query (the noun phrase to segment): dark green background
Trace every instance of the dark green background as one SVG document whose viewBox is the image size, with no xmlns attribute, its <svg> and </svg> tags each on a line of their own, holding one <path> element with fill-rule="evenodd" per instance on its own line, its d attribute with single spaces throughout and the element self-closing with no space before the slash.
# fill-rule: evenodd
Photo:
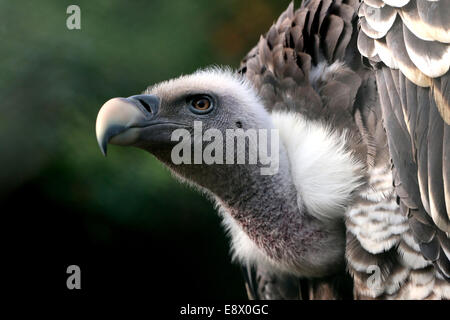
<svg viewBox="0 0 450 320">
<path fill-rule="evenodd" d="M 6 276 L 20 293 L 43 288 L 49 292 L 75 294 L 65 289 L 65 268 L 71 264 L 81 265 L 83 294 L 94 296 L 105 293 L 120 294 L 139 293 L 152 298 L 204 299 L 246 298 L 239 267 L 229 261 L 228 242 L 220 225 L 220 220 L 210 203 L 188 187 L 180 184 L 149 154 L 137 149 L 110 147 L 107 159 L 100 154 L 95 137 L 95 119 L 100 106 L 111 97 L 132 95 L 142 92 L 148 85 L 213 64 L 239 66 L 239 61 L 288 5 L 288 0 L 215 1 L 155 0 L 147 1 L 0 1 L 0 195 L 2 206 L 2 233 L 7 239 L 3 244 L 7 255 L 3 263 L 11 269 Z M 75 3 L 81 7 L 81 30 L 66 29 L 66 7 Z"/>
</svg>

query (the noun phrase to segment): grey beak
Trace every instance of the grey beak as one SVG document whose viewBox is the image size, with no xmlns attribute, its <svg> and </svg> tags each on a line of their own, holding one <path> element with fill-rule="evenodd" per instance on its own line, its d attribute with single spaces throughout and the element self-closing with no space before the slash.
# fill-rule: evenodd
<svg viewBox="0 0 450 320">
<path fill-rule="evenodd" d="M 144 123 L 154 117 L 158 110 L 159 104 L 159 98 L 152 95 L 138 95 L 127 98 L 113 98 L 106 102 L 101 108 L 98 114 L 96 124 L 96 135 L 99 146 L 105 157 L 107 153 L 107 144 L 110 143 L 118 145 L 130 145 L 137 141 L 139 137 L 139 128 Z"/>
</svg>

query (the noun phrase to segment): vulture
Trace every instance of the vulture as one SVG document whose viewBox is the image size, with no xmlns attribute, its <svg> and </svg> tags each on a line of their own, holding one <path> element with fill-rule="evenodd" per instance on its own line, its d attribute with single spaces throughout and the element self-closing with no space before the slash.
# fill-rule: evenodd
<svg viewBox="0 0 450 320">
<path fill-rule="evenodd" d="M 215 203 L 229 236 L 232 256 L 241 266 L 249 299 L 450 299 L 450 76 L 450 4 L 448 0 L 306 0 L 295 11 L 293 2 L 242 61 L 239 68 L 211 67 L 150 86 L 141 94 L 125 98 L 113 98 L 102 106 L 97 116 L 96 135 L 101 150 L 106 155 L 107 143 L 138 147 L 151 153 L 179 179 L 202 192 Z M 268 161 L 224 161 L 225 156 L 250 158 L 263 149 L 270 152 L 274 170 L 267 173 Z M 210 153 L 214 161 L 191 160 L 191 149 L 208 147 L 213 141 L 218 143 Z M 230 144 L 222 138 L 230 132 L 247 142 L 243 147 L 224 152 Z M 173 157 L 185 137 L 182 161 Z M 266 132 L 266 136 L 248 134 L 252 130 L 257 133 Z M 257 140 L 257 149 L 250 147 Z"/>
</svg>

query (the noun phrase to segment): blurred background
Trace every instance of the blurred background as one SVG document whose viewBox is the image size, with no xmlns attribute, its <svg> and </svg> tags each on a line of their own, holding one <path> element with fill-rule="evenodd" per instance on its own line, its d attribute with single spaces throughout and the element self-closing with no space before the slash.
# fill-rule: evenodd
<svg viewBox="0 0 450 320">
<path fill-rule="evenodd" d="M 70 1 L 0 1 L 0 191 L 4 256 L 2 262 L 8 271 L 5 276 L 17 291 L 24 293 L 42 289 L 51 294 L 77 294 L 95 296 L 105 293 L 119 295 L 138 293 L 153 299 L 240 299 L 246 297 L 239 266 L 230 262 L 228 241 L 220 225 L 220 219 L 209 202 L 191 189 L 179 183 L 149 154 L 137 149 L 110 146 L 107 159 L 102 156 L 95 138 L 95 119 L 100 106 L 111 97 L 133 95 L 142 92 L 148 85 L 194 71 L 198 68 L 214 64 L 238 67 L 240 59 L 256 44 L 260 34 L 265 33 L 288 4 L 290 0 L 232 0 Z M 74 263 L 81 267 L 82 291 L 76 292 L 66 290 L 66 267 Z M 81 8 L 81 30 L 67 30 L 67 6 L 75 4 Z"/>
</svg>

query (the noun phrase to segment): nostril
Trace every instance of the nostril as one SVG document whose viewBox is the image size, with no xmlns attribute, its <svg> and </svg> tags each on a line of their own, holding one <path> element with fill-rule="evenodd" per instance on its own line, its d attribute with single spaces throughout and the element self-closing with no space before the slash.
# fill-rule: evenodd
<svg viewBox="0 0 450 320">
<path fill-rule="evenodd" d="M 140 106 L 144 108 L 149 114 L 153 115 L 153 116 L 157 114 L 159 108 L 160 100 L 158 96 L 148 94 L 144 94 L 140 95 L 135 95 L 128 98 L 136 101 L 136 103 L 138 102 Z"/>
<path fill-rule="evenodd" d="M 137 98 L 137 99 L 146 110 L 150 113 L 152 113 L 152 110 L 150 106 L 146 101 L 145 103 L 145 100 Z"/>
</svg>

